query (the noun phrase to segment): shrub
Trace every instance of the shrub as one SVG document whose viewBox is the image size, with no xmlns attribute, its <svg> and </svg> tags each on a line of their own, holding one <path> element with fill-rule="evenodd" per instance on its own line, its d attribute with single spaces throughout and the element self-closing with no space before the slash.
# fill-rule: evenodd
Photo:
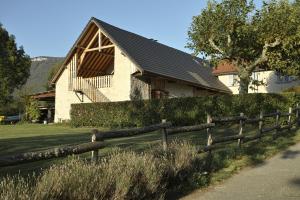
<svg viewBox="0 0 300 200">
<path fill-rule="evenodd" d="M 286 93 L 284 94 L 256 94 L 234 95 L 213 96 L 199 97 L 178 98 L 155 100 L 140 100 L 120 102 L 99 103 L 73 104 L 71 108 L 71 125 L 76 127 L 83 126 L 106 127 L 112 128 L 121 127 L 126 127 L 143 126 L 151 124 L 158 123 L 163 119 L 170 121 L 176 126 L 183 125 L 191 125 L 205 122 L 207 112 L 214 116 L 222 116 L 237 115 L 242 112 L 249 116 L 257 116 L 261 110 L 268 112 L 273 112 L 277 109 L 288 111 L 288 106 L 294 106 L 300 99 L 300 95 L 296 95 L 295 93 Z"/>
<path fill-rule="evenodd" d="M 30 97 L 28 97 L 26 101 L 25 108 L 25 116 L 27 121 L 38 120 L 41 114 L 40 113 L 39 107 L 38 107 L 39 105 L 38 101 Z"/>
<path fill-rule="evenodd" d="M 30 185 L 27 180 L 20 177 L 10 178 L 4 178 L 0 183 L 0 195 L 1 199 L 20 199 L 24 200 L 31 199 L 54 199 L 77 199 L 81 200 L 108 199 L 164 199 L 170 180 L 182 184 L 179 174 L 183 172 L 189 173 L 193 169 L 192 164 L 197 157 L 196 148 L 186 142 L 173 142 L 170 146 L 170 150 L 166 153 L 162 153 L 161 147 L 151 151 L 153 152 L 139 154 L 131 151 L 123 151 L 117 150 L 96 164 L 91 164 L 85 161 L 74 158 L 68 159 L 63 165 L 54 165 L 49 169 L 44 171 L 36 180 L 35 184 Z"/>
<path fill-rule="evenodd" d="M 300 86 L 294 86 L 292 87 L 291 87 L 287 89 L 286 89 L 282 92 L 293 92 L 297 94 L 300 94 Z"/>
</svg>

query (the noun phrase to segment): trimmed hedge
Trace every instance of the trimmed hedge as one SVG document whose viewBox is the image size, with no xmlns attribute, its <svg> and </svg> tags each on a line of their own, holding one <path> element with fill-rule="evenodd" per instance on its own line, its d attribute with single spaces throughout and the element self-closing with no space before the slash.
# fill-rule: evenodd
<svg viewBox="0 0 300 200">
<path fill-rule="evenodd" d="M 152 100 L 129 101 L 119 102 L 97 103 L 75 104 L 71 105 L 71 125 L 75 127 L 86 126 L 102 127 L 115 128 L 128 127 L 143 126 L 160 122 L 162 118 L 171 121 L 175 126 L 190 125 L 206 122 L 206 113 L 209 113 L 213 116 L 224 116 L 237 115 L 241 112 L 245 113 L 245 115 L 253 117 L 258 115 L 261 109 L 265 112 L 273 112 L 277 109 L 288 111 L 288 107 L 293 106 L 300 101 L 300 95 L 293 93 L 286 93 L 282 94 L 256 94 L 209 96 L 201 97 L 175 98 L 170 99 Z"/>
</svg>

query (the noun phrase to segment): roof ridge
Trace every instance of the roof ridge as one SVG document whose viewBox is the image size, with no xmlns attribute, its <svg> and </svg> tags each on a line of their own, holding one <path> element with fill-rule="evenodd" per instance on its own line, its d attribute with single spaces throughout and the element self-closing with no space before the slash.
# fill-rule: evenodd
<svg viewBox="0 0 300 200">
<path fill-rule="evenodd" d="M 97 22 L 103 23 L 112 27 L 116 29 L 118 29 L 137 36 L 148 40 L 151 42 L 155 42 L 155 43 L 166 47 L 187 55 L 192 57 L 193 58 L 195 57 L 199 59 L 204 60 L 196 56 L 194 56 L 184 51 L 178 49 L 174 47 L 169 46 L 165 44 L 161 43 L 157 41 L 154 41 L 150 38 L 148 38 L 139 34 L 129 31 L 113 25 L 99 19 L 95 17 L 90 18 L 93 20 L 99 21 Z"/>
</svg>

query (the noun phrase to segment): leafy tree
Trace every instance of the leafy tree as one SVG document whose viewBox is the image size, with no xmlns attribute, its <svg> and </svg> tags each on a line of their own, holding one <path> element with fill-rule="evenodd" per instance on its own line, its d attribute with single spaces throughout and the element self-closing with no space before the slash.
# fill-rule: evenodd
<svg viewBox="0 0 300 200">
<path fill-rule="evenodd" d="M 41 114 L 38 105 L 39 107 L 39 105 L 38 101 L 28 96 L 26 96 L 24 97 L 25 105 L 25 120 L 27 121 L 38 120 Z"/>
<path fill-rule="evenodd" d="M 251 83 L 251 75 L 254 70 L 258 68 L 267 68 L 279 70 L 285 73 L 299 76 L 300 53 L 299 49 L 300 25 L 300 17 L 299 1 L 291 2 L 287 0 L 273 0 L 263 3 L 261 10 L 255 10 L 255 6 L 252 0 L 223 0 L 219 3 L 214 0 L 209 0 L 206 8 L 202 10 L 200 15 L 193 17 L 193 21 L 188 32 L 189 40 L 187 46 L 194 51 L 196 55 L 200 53 L 208 57 L 215 66 L 220 60 L 226 60 L 231 63 L 237 68 L 240 84 L 240 93 L 247 93 L 249 84 Z"/>
<path fill-rule="evenodd" d="M 12 99 L 11 96 L 15 88 L 19 88 L 25 83 L 30 73 L 30 69 L 31 61 L 29 56 L 25 54 L 25 52 L 22 46 L 18 48 L 15 41 L 15 37 L 7 32 L 5 28 L 4 29 L 0 23 L 0 104 L 5 105 Z"/>
</svg>

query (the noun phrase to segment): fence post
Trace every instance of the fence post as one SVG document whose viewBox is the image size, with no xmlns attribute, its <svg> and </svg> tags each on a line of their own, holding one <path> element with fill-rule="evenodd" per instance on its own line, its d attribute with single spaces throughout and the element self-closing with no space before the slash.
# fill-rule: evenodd
<svg viewBox="0 0 300 200">
<path fill-rule="evenodd" d="M 210 150 L 209 148 L 208 152 L 206 159 L 205 165 L 204 167 L 205 169 L 209 174 L 212 170 L 212 163 L 213 157 L 211 148 Z M 208 128 L 206 129 L 207 133 L 207 145 L 208 149 L 212 144 L 213 143 L 212 136 L 210 128 Z M 207 124 L 213 123 L 212 122 L 212 118 L 210 114 L 207 114 Z"/>
<path fill-rule="evenodd" d="M 275 126 L 277 126 L 275 130 L 275 134 L 273 134 L 273 139 L 277 139 L 276 138 L 279 132 L 279 127 L 278 129 L 280 116 L 280 112 L 277 108 L 276 113 L 276 117 Z"/>
<path fill-rule="evenodd" d="M 243 133 L 243 123 L 244 125 L 243 120 L 245 119 L 241 119 L 244 117 L 244 113 L 240 113 L 240 116 L 241 118 L 239 122 L 239 134 L 237 135 L 242 135 Z M 238 139 L 238 146 L 241 147 L 242 143 L 242 139 Z"/>
<path fill-rule="evenodd" d="M 292 115 L 292 107 L 289 107 L 289 111 L 288 122 L 289 130 L 288 128 L 289 132 L 291 130 L 291 126 L 292 122 L 291 123 Z"/>
<path fill-rule="evenodd" d="M 168 140 L 167 142 L 168 138 L 168 137 L 167 133 L 166 128 L 162 128 L 161 130 L 162 136 L 163 150 L 166 151 L 167 151 L 168 145 Z M 163 124 L 166 123 L 166 119 L 162 119 L 162 122 Z"/>
<path fill-rule="evenodd" d="M 212 144 L 212 136 L 210 130 L 210 128 L 207 128 L 207 139 L 208 137 L 207 142 L 207 146 L 213 145 Z M 212 119 L 210 114 L 207 114 L 207 124 L 208 124 L 212 123 Z M 209 152 L 211 152 L 210 149 Z"/>
<path fill-rule="evenodd" d="M 260 137 L 259 140 L 260 140 L 262 136 L 263 124 L 263 111 L 260 111 L 259 120 L 259 133 Z"/>
<path fill-rule="evenodd" d="M 296 126 L 297 128 L 300 124 L 299 113 L 299 105 L 297 102 L 296 107 L 296 120 L 295 118 L 296 122 Z"/>
<path fill-rule="evenodd" d="M 95 151 L 91 151 L 91 160 L 92 162 L 96 162 L 98 159 L 99 150 L 93 150 Z M 96 134 L 98 131 L 97 129 L 93 129 L 92 131 L 92 135 L 91 142 L 96 142 Z"/>
</svg>

